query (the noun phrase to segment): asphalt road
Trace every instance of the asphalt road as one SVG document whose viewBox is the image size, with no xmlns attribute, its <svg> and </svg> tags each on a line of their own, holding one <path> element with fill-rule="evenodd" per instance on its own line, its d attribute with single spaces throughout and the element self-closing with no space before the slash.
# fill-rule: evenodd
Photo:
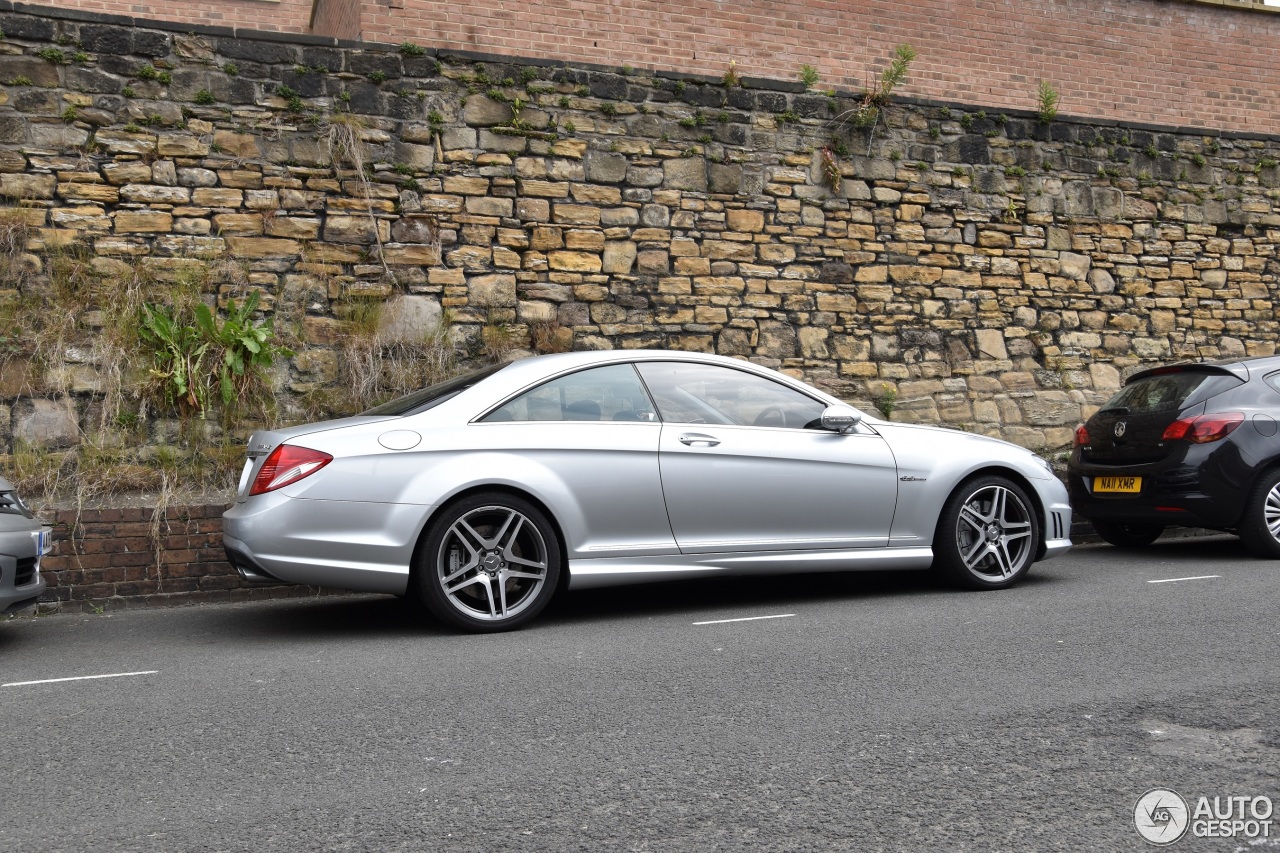
<svg viewBox="0 0 1280 853">
<path fill-rule="evenodd" d="M 1092 545 L 1038 566 L 1020 587 L 997 593 L 960 593 L 937 586 L 923 573 L 799 577 L 684 583 L 571 594 L 526 631 L 492 636 L 459 636 L 420 620 L 397 599 L 364 596 L 11 620 L 0 624 L 0 756 L 0 851 L 297 851 L 1017 851 L 1149 849 L 1134 829 L 1134 803 L 1148 789 L 1167 786 L 1187 798 L 1267 795 L 1280 806 L 1280 626 L 1276 605 L 1280 565 L 1248 558 L 1233 538 L 1163 543 L 1138 556 Z M 1267 840 L 1183 838 L 1175 850 L 1280 850 L 1280 813 Z M 32 684 L 19 682 L 119 673 L 142 675 Z"/>
</svg>

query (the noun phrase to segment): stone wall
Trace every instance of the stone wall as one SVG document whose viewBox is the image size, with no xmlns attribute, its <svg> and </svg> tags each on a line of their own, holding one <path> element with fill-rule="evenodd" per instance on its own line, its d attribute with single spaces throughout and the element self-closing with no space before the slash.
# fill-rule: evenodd
<svg viewBox="0 0 1280 853">
<path fill-rule="evenodd" d="M 885 109 L 872 130 L 844 121 L 859 99 L 758 80 L 727 86 L 717 78 L 387 49 L 343 49 L 4 14 L 0 24 L 0 186 L 32 229 L 30 265 L 61 244 L 87 245 L 95 268 L 110 277 L 127 260 L 170 274 L 194 256 L 233 259 L 246 275 L 207 294 L 223 300 L 258 288 L 269 311 L 295 308 L 301 348 L 280 378 L 286 413 L 302 395 L 335 382 L 347 321 L 334 312 L 345 297 L 408 300 L 423 318 L 450 312 L 460 345 L 498 324 L 519 347 L 667 347 L 740 355 L 805 377 L 865 407 L 892 407 L 894 419 L 938 421 L 1052 452 L 1068 445 L 1073 427 L 1135 367 L 1165 360 L 1275 351 L 1278 142 L 1271 137 L 1059 120 L 1045 125 L 1031 113 L 902 100 Z M 0 447 L 47 438 L 49 423 L 63 423 L 58 442 L 74 443 L 94 404 L 103 366 L 68 350 L 75 380 L 50 400 L 11 388 L 0 402 Z M 362 170 L 332 146 L 344 130 L 360 137 Z"/>
</svg>

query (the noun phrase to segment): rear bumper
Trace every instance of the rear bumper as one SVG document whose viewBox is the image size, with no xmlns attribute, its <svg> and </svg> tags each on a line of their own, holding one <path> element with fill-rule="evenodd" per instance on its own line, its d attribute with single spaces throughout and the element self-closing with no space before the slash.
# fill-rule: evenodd
<svg viewBox="0 0 1280 853">
<path fill-rule="evenodd" d="M 1235 529 L 1242 515 L 1247 485 L 1229 486 L 1204 472 L 1183 467 L 1162 470 L 1136 467 L 1122 469 L 1094 467 L 1072 468 L 1068 483 L 1072 504 L 1078 514 L 1087 519 L 1131 523 L 1155 523 L 1171 526 L 1203 527 L 1213 529 Z M 1139 476 L 1143 478 L 1142 490 L 1136 494 L 1098 494 L 1091 489 L 1094 478 L 1099 476 Z"/>
<path fill-rule="evenodd" d="M 223 515 L 223 543 L 227 558 L 243 579 L 255 582 L 279 582 L 402 595 L 406 592 L 414 548 L 430 507 L 412 505 L 294 499 L 277 492 L 254 497 L 235 505 Z"/>
</svg>

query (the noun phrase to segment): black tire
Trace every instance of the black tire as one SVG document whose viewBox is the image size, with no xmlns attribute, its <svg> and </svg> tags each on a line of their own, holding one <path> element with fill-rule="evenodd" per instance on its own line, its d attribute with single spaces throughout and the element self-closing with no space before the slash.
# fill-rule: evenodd
<svg viewBox="0 0 1280 853">
<path fill-rule="evenodd" d="M 520 497 L 497 492 L 474 494 L 446 507 L 432 524 L 416 565 L 415 577 L 419 600 L 437 618 L 455 627 L 472 632 L 495 632 L 516 629 L 536 617 L 554 596 L 561 571 L 561 554 L 554 528 L 541 510 Z"/>
<path fill-rule="evenodd" d="M 1093 520 L 1092 524 L 1096 533 L 1106 542 L 1116 547 L 1124 549 L 1136 549 L 1143 548 L 1153 543 L 1165 531 L 1165 526 L 1157 523 L 1128 523 L 1099 520 Z"/>
<path fill-rule="evenodd" d="M 1280 469 L 1274 469 L 1264 474 L 1254 485 L 1249 494 L 1237 533 L 1248 551 L 1257 558 L 1280 559 Z"/>
<path fill-rule="evenodd" d="M 1020 486 L 1003 476 L 987 475 L 966 481 L 950 496 L 941 513 L 934 539 L 934 569 L 961 587 L 989 590 L 1008 587 L 1025 575 L 1036 558 L 1040 541 L 1040 528 L 1035 506 Z"/>
</svg>

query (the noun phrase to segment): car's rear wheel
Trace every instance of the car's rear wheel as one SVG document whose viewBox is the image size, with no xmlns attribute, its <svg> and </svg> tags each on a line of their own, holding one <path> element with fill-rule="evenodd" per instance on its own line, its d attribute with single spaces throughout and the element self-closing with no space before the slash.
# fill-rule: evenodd
<svg viewBox="0 0 1280 853">
<path fill-rule="evenodd" d="M 1128 549 L 1142 548 L 1151 544 L 1164 532 L 1166 526 L 1155 523 L 1128 523 L 1098 520 L 1092 522 L 1095 531 L 1103 540 L 1116 547 Z"/>
<path fill-rule="evenodd" d="M 934 542 L 934 565 L 942 574 L 960 585 L 975 589 L 998 589 L 1011 585 L 1026 573 L 1034 561 L 1039 541 L 1039 527 L 1032 503 L 1020 486 L 1005 477 L 990 475 L 967 481 L 950 496 L 941 514 Z"/>
<path fill-rule="evenodd" d="M 561 555 L 555 532 L 547 517 L 533 504 L 517 496 L 500 493 L 485 493 L 469 496 L 447 507 L 433 523 L 415 571 L 419 598 L 434 616 L 458 628 L 476 632 L 495 632 L 517 628 L 537 616 L 554 596 L 561 569 Z"/>
<path fill-rule="evenodd" d="M 1280 558 L 1280 468 L 1265 473 L 1255 484 L 1246 502 L 1243 516 L 1237 530 L 1244 545 L 1254 556 L 1272 559 Z"/>
</svg>

